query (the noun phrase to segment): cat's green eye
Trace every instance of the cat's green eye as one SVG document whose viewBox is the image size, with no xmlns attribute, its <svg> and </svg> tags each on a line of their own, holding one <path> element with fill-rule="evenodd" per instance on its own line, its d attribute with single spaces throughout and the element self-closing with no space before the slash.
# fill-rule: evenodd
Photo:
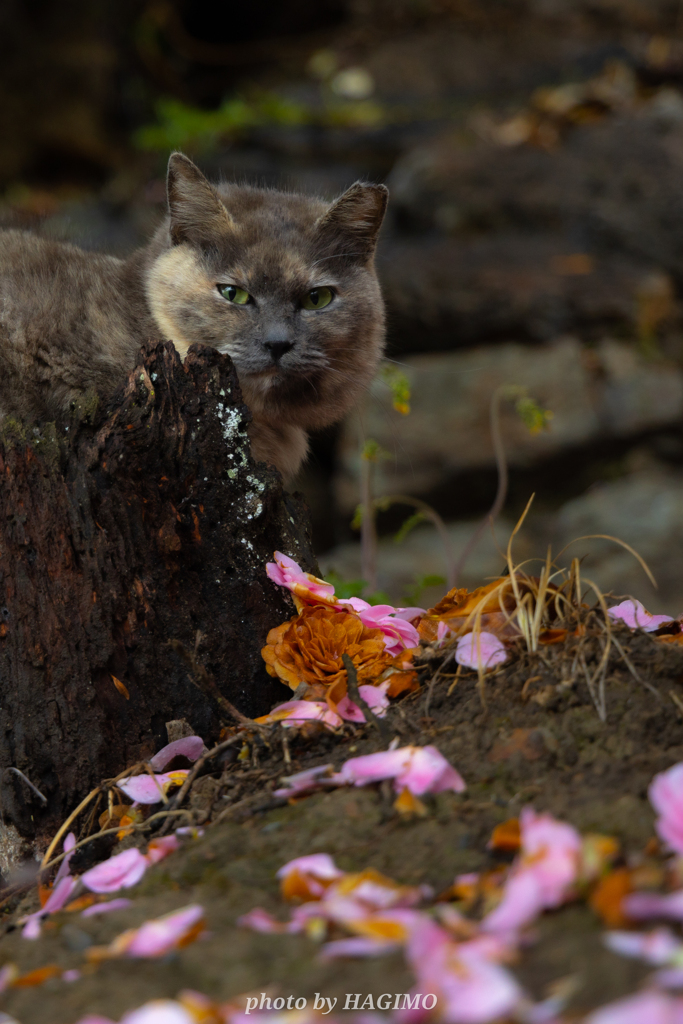
<svg viewBox="0 0 683 1024">
<path fill-rule="evenodd" d="M 218 285 L 218 289 L 220 293 L 228 302 L 239 305 L 245 305 L 249 302 L 251 297 L 248 292 L 234 285 Z"/>
<path fill-rule="evenodd" d="M 332 289 L 325 287 L 312 289 L 302 300 L 302 308 L 309 310 L 318 310 L 328 306 L 331 302 L 334 296 Z"/>
</svg>

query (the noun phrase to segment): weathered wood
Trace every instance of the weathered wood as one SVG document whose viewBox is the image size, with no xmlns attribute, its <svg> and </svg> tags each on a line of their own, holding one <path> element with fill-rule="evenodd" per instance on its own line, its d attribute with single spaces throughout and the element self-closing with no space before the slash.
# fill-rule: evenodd
<svg viewBox="0 0 683 1024">
<path fill-rule="evenodd" d="M 213 674 L 223 696 L 248 715 L 263 713 L 288 692 L 266 674 L 260 654 L 268 629 L 294 614 L 289 595 L 266 579 L 265 563 L 279 547 L 314 569 L 305 505 L 284 491 L 278 472 L 252 460 L 245 429 L 249 418 L 230 359 L 209 348 L 193 347 L 183 365 L 171 344 L 147 345 L 134 372 L 95 424 L 28 431 L 5 421 L 0 450 L 0 759 L 3 815 L 26 836 L 45 834 L 99 781 L 150 755 L 166 741 L 165 722 L 184 717 L 208 743 L 217 738 L 220 726 L 219 706 L 196 687 L 171 640 L 182 643 Z M 16 774 L 6 772 L 8 766 L 20 769 L 48 797 L 45 809 Z"/>
</svg>

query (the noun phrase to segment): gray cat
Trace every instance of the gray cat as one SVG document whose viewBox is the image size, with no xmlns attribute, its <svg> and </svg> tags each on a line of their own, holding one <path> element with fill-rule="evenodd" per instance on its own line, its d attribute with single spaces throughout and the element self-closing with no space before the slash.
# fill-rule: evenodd
<svg viewBox="0 0 683 1024">
<path fill-rule="evenodd" d="M 124 261 L 11 230 L 0 232 L 0 413 L 32 422 L 61 420 L 74 400 L 93 389 L 106 401 L 135 364 L 136 353 L 144 341 L 161 338 L 172 341 L 183 358 L 193 342 L 211 346 L 232 356 L 253 421 L 249 430 L 254 457 L 275 465 L 287 480 L 295 474 L 307 452 L 307 431 L 338 421 L 374 375 L 384 347 L 384 309 L 374 266 L 374 248 L 389 194 L 383 185 L 356 183 L 332 204 L 310 197 L 236 185 L 212 185 L 185 155 L 174 153 L 168 167 L 168 216 L 148 245 Z"/>
</svg>

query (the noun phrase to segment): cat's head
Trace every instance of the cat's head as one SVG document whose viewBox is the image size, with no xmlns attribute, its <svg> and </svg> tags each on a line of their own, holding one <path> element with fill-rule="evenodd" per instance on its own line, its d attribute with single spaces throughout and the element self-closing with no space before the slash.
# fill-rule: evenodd
<svg viewBox="0 0 683 1024">
<path fill-rule="evenodd" d="M 384 308 L 373 264 L 376 239 L 387 203 L 387 189 L 381 185 L 356 183 L 332 204 L 311 197 L 237 185 L 212 185 L 188 158 L 177 152 L 170 157 L 168 176 L 169 217 L 153 245 L 146 286 L 149 303 L 160 331 L 184 354 L 192 343 L 208 344 L 233 357 L 246 401 L 256 414 L 276 422 L 281 419 L 311 430 L 341 417 L 374 374 L 384 346 Z"/>
</svg>

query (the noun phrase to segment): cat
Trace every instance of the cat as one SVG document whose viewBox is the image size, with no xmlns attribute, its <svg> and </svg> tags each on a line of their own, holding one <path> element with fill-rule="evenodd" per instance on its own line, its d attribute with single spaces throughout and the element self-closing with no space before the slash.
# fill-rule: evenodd
<svg viewBox="0 0 683 1024">
<path fill-rule="evenodd" d="M 253 420 L 248 429 L 254 458 L 274 465 L 290 483 L 307 454 L 309 432 L 340 420 L 375 374 L 384 346 L 384 307 L 374 265 L 375 246 L 389 195 L 384 185 L 357 182 L 332 203 L 308 196 L 235 184 L 212 184 L 186 155 L 174 152 L 169 159 L 167 181 L 168 215 L 148 244 L 123 261 L 14 230 L 0 231 L 0 416 L 11 415 L 29 422 L 61 420 L 74 400 L 93 390 L 106 402 L 134 365 L 141 343 L 160 338 L 171 341 L 183 359 L 192 343 L 207 344 L 231 356 Z"/>
</svg>

